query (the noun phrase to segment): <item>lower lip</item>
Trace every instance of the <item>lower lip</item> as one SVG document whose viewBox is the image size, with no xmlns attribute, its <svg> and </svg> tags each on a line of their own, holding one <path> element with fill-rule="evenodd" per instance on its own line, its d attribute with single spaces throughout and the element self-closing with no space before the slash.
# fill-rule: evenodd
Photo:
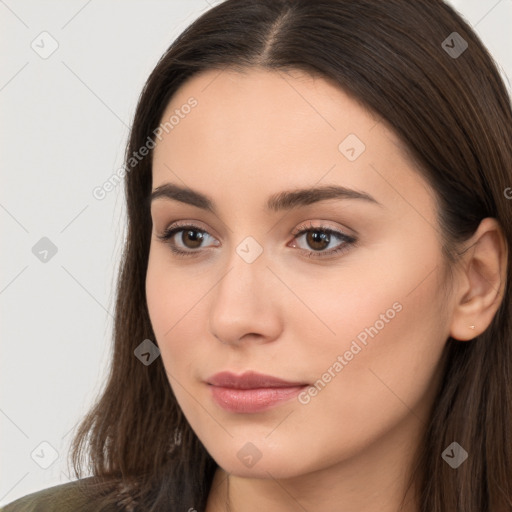
<svg viewBox="0 0 512 512">
<path fill-rule="evenodd" d="M 307 385 L 301 386 L 270 388 L 242 389 L 237 389 L 214 386 L 210 386 L 213 398 L 222 408 L 231 412 L 244 413 L 253 413 L 263 411 L 274 406 L 291 399 L 299 394 Z"/>
</svg>

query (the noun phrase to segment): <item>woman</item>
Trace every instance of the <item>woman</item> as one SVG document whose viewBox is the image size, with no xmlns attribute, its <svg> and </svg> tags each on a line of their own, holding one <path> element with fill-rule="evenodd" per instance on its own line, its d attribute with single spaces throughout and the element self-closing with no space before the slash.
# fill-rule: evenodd
<svg viewBox="0 0 512 512">
<path fill-rule="evenodd" d="M 77 432 L 72 455 L 78 479 L 88 454 L 93 476 L 27 496 L 3 508 L 7 512 L 22 510 L 309 511 L 499 512 L 512 509 L 512 371 L 510 266 L 512 173 L 512 115 L 510 101 L 494 62 L 471 28 L 448 5 L 436 0 L 318 0 L 228 0 L 198 18 L 165 53 L 145 85 L 137 108 L 126 157 L 126 188 L 129 231 L 119 278 L 113 364 L 104 392 Z"/>
</svg>

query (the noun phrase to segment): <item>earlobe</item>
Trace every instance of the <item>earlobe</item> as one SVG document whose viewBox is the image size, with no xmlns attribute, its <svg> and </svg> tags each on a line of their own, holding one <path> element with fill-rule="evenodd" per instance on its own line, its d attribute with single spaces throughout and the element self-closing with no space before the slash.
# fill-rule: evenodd
<svg viewBox="0 0 512 512">
<path fill-rule="evenodd" d="M 488 328 L 502 301 L 507 277 L 508 248 L 500 224 L 493 218 L 484 218 L 473 236 L 467 243 L 467 248 L 461 258 L 459 266 L 461 274 L 457 284 L 458 288 L 453 295 L 454 305 L 450 334 L 452 338 L 462 341 L 468 341 L 479 335 Z"/>
</svg>

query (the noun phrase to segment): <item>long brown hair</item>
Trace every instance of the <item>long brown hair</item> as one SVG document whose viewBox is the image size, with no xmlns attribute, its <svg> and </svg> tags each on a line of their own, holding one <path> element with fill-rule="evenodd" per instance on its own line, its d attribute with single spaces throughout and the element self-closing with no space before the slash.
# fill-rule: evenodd
<svg viewBox="0 0 512 512">
<path fill-rule="evenodd" d="M 91 500 L 97 499 L 97 511 L 114 502 L 133 503 L 136 510 L 165 511 L 204 510 L 216 466 L 185 419 L 175 399 L 160 357 L 147 367 L 134 356 L 134 349 L 145 339 L 155 340 L 146 305 L 145 282 L 152 227 L 149 202 L 152 183 L 150 154 L 134 164 L 133 155 L 153 137 L 168 102 L 189 77 L 204 70 L 243 69 L 258 66 L 271 70 L 300 70 L 329 79 L 370 110 L 399 135 L 423 176 L 436 190 L 445 259 L 451 266 L 457 262 L 457 244 L 470 238 L 483 218 L 495 217 L 502 226 L 509 248 L 512 244 L 511 201 L 505 196 L 512 184 L 512 115 L 510 99 L 495 62 L 470 26 L 449 6 L 438 0 L 228 0 L 203 14 L 165 52 L 147 81 L 139 100 L 126 153 L 126 189 L 128 232 L 118 279 L 113 354 L 109 378 L 101 395 L 76 432 L 72 448 L 72 459 L 76 476 L 80 478 L 84 467 L 105 484 L 91 490 Z M 443 356 L 445 370 L 419 456 L 417 477 L 422 512 L 493 512 L 512 509 L 512 381 L 511 286 L 507 278 L 503 300 L 488 330 L 466 344 L 448 338 Z M 455 471 L 440 456 L 454 440 L 469 452 L 469 458 Z M 450 52 L 457 42 L 461 55 Z M 120 495 L 118 483 L 125 487 Z"/>
</svg>

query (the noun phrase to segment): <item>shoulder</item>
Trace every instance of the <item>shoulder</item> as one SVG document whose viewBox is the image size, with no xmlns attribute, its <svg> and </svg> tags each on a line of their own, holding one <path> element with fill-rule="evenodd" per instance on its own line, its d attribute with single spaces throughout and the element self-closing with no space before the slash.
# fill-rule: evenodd
<svg viewBox="0 0 512 512">
<path fill-rule="evenodd" d="M 90 496 L 99 480 L 95 477 L 89 477 L 44 489 L 27 495 L 12 502 L 0 508 L 0 512 L 71 512 L 80 511 L 85 512 L 98 510 L 92 506 Z M 116 507 L 109 510 L 118 512 L 120 509 Z"/>
</svg>

